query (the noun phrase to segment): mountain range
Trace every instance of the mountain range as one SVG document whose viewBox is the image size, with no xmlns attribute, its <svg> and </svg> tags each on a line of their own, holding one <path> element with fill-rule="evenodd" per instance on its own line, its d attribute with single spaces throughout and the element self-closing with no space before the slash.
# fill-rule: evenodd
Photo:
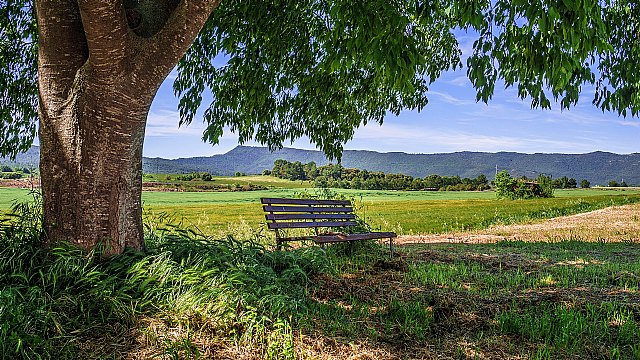
<svg viewBox="0 0 640 360">
<path fill-rule="evenodd" d="M 483 152 L 464 152 L 429 154 L 411 154 L 400 152 L 379 153 L 374 151 L 344 150 L 341 164 L 345 167 L 392 173 L 400 173 L 417 177 L 423 177 L 433 174 L 474 178 L 483 173 L 492 180 L 497 170 L 507 170 L 514 176 L 536 177 L 540 173 L 551 175 L 555 178 L 565 176 L 574 178 L 579 182 L 583 179 L 587 179 L 594 185 L 606 185 L 610 180 L 623 181 L 629 184 L 640 184 L 640 153 L 618 154 L 603 152 L 595 152 L 583 154 L 561 154 L 541 153 L 529 154 L 510 152 L 487 153 Z M 182 158 L 173 160 L 158 158 L 144 158 L 143 165 L 144 172 L 177 173 L 196 171 L 205 171 L 218 175 L 232 175 L 237 172 L 252 174 L 261 173 L 266 169 L 271 169 L 275 160 L 282 159 L 304 163 L 312 161 L 319 165 L 330 163 L 320 151 L 285 148 L 272 152 L 263 147 L 238 146 L 227 153 L 205 157 Z"/>
<path fill-rule="evenodd" d="M 595 152 L 583 154 L 563 154 L 541 153 L 529 154 L 510 152 L 487 153 L 481 152 L 464 152 L 429 154 L 411 154 L 399 152 L 382 153 L 373 151 L 344 150 L 341 164 L 345 167 L 392 173 L 400 173 L 417 177 L 423 177 L 433 174 L 474 178 L 483 173 L 492 180 L 497 170 L 507 170 L 514 176 L 536 177 L 540 172 L 557 178 L 564 176 L 575 178 L 579 182 L 583 179 L 587 179 L 594 185 L 606 185 L 610 180 L 623 181 L 629 184 L 640 185 L 640 153 L 618 154 L 603 152 Z M 143 158 L 143 171 L 149 173 L 186 173 L 194 171 L 205 171 L 217 175 L 232 175 L 238 172 L 250 174 L 262 173 L 266 169 L 271 169 L 275 160 L 282 159 L 307 163 L 312 161 L 319 165 L 330 163 L 320 151 L 285 148 L 272 152 L 263 147 L 239 146 L 226 153 L 205 157 L 181 158 L 177 159 Z M 34 146 L 28 152 L 20 154 L 12 163 L 7 159 L 0 159 L 0 163 L 15 166 L 36 167 L 39 159 L 39 147 Z"/>
</svg>

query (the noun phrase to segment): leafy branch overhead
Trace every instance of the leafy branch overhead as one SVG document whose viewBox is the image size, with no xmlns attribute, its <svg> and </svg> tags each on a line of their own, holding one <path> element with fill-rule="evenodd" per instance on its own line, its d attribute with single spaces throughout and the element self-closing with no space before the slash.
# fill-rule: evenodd
<svg viewBox="0 0 640 360">
<path fill-rule="evenodd" d="M 208 126 L 204 139 L 215 143 L 226 125 L 237 132 L 242 142 L 253 138 L 276 149 L 285 141 L 307 136 L 333 158 L 341 154 L 341 143 L 350 139 L 355 128 L 370 121 L 381 122 L 388 111 L 397 114 L 403 109 L 422 109 L 427 103 L 426 93 L 429 83 L 439 77 L 442 71 L 460 66 L 458 44 L 450 29 L 452 25 L 451 18 L 442 14 L 428 21 L 421 20 L 411 2 L 367 1 L 338 1 L 292 0 L 252 2 L 226 1 L 213 14 L 199 38 L 180 64 L 174 88 L 181 98 L 180 107 L 183 123 L 190 123 L 194 118 L 202 102 L 202 93 L 207 89 L 213 93 L 213 101 L 203 115 Z"/>
<path fill-rule="evenodd" d="M 575 105 L 584 84 L 595 85 L 594 106 L 625 115 L 637 115 L 640 108 L 639 38 L 640 10 L 634 1 L 563 0 L 530 2 L 522 0 L 420 1 L 396 0 L 258 0 L 254 1 L 224 0 L 210 15 L 198 38 L 179 64 L 174 89 L 180 100 L 180 124 L 188 124 L 201 115 L 208 126 L 203 136 L 206 141 L 216 144 L 226 126 L 237 133 L 241 142 L 254 139 L 274 149 L 301 136 L 307 136 L 331 157 L 340 157 L 343 142 L 352 138 L 355 128 L 371 122 L 381 123 L 388 112 L 396 114 L 405 109 L 422 110 L 427 103 L 428 88 L 444 71 L 461 68 L 465 64 L 479 101 L 489 102 L 498 81 L 517 88 L 522 99 L 530 99 L 532 107 L 548 108 L 555 99 L 565 108 Z M 0 12 L 0 153 L 13 154 L 28 147 L 35 136 L 37 91 L 36 80 L 36 29 L 32 0 L 16 0 L 2 3 Z M 167 9 L 181 9 L 186 0 L 124 0 L 121 4 L 130 31 L 142 42 L 156 38 L 171 39 L 165 28 L 170 21 Z M 476 38 L 471 55 L 465 60 L 455 34 L 463 31 Z M 158 55 L 141 52 L 134 61 L 153 62 Z M 92 9 L 84 9 L 87 18 Z M 86 34 L 90 46 L 92 34 Z"/>
<path fill-rule="evenodd" d="M 550 108 L 550 97 L 559 101 L 564 109 L 576 104 L 583 84 L 596 84 L 594 103 L 603 109 L 636 115 L 640 106 L 637 74 L 629 64 L 637 63 L 637 6 L 631 3 L 576 0 L 530 2 L 526 1 L 364 1 L 252 1 L 225 1 L 212 15 L 204 31 L 179 66 L 174 89 L 180 97 L 181 123 L 189 123 L 195 118 L 205 92 L 212 92 L 212 100 L 203 113 L 208 126 L 204 139 L 216 143 L 226 125 L 237 132 L 241 141 L 256 139 L 274 149 L 305 134 L 329 155 L 340 157 L 341 143 L 352 138 L 354 128 L 373 121 L 381 123 L 387 111 L 396 114 L 403 109 L 422 109 L 427 103 L 428 85 L 447 70 L 462 67 L 461 52 L 453 31 L 464 29 L 477 36 L 472 53 L 466 62 L 468 75 L 477 91 L 477 100 L 487 102 L 493 93 L 496 81 L 503 80 L 506 86 L 516 86 L 521 97 L 531 99 L 532 107 Z"/>
<path fill-rule="evenodd" d="M 37 101 L 38 97 L 37 74 L 37 48 L 35 36 L 36 30 L 36 21 L 31 11 L 27 11 L 30 2 L 27 0 L 3 1 L 0 10 L 0 155 L 10 154 L 14 156 L 18 152 L 27 150 L 31 145 L 36 133 Z"/>
</svg>

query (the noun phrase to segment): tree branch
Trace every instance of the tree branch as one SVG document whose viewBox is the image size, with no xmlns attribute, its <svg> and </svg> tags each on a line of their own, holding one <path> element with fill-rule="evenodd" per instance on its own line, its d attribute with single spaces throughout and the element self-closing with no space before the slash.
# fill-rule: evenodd
<svg viewBox="0 0 640 360">
<path fill-rule="evenodd" d="M 179 5 L 171 15 L 162 29 L 157 35 L 143 41 L 135 61 L 138 71 L 147 75 L 154 86 L 159 86 L 187 51 L 204 25 L 212 11 L 220 4 L 221 0 L 181 0 Z"/>
<path fill-rule="evenodd" d="M 89 61 L 95 74 L 99 75 L 100 78 L 118 78 L 124 69 L 123 65 L 127 54 L 127 47 L 129 31 L 123 4 L 121 0 L 79 0 L 78 3 L 89 50 Z"/>
<path fill-rule="evenodd" d="M 86 41 L 78 7 L 75 0 L 35 0 L 36 16 L 38 24 L 38 68 L 40 93 L 55 97 L 49 100 L 60 101 L 66 97 L 75 77 L 77 71 L 86 61 L 88 54 Z"/>
</svg>

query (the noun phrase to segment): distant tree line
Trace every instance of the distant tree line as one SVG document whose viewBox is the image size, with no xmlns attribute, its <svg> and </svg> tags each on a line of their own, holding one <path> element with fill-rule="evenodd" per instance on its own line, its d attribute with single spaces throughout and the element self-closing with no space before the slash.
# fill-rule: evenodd
<svg viewBox="0 0 640 360">
<path fill-rule="evenodd" d="M 2 165 L 0 168 L 0 179 L 19 179 L 31 174 L 31 170 L 25 167 L 26 168 L 19 167 L 13 168 L 7 165 Z"/>
<path fill-rule="evenodd" d="M 569 178 L 566 176 L 556 179 L 552 179 L 552 177 L 542 174 L 534 179 L 523 176 L 519 178 L 513 178 L 505 169 L 497 174 L 493 183 L 496 193 L 499 198 L 521 199 L 540 197 L 553 197 L 553 189 L 570 189 L 579 187 L 577 181 L 573 178 Z M 591 184 L 586 178 L 580 181 L 580 188 L 590 188 Z"/>
<path fill-rule="evenodd" d="M 192 173 L 183 174 L 175 176 L 175 180 L 182 181 L 210 181 L 212 180 L 212 176 L 210 173 L 206 172 L 190 172 Z M 167 176 L 167 180 L 171 180 L 171 176 Z"/>
<path fill-rule="evenodd" d="M 486 190 L 490 188 L 489 181 L 485 175 L 480 175 L 475 179 L 434 175 L 430 175 L 424 178 L 414 177 L 402 174 L 393 174 L 349 168 L 345 168 L 338 164 L 329 164 L 318 167 L 314 161 L 304 164 L 298 161 L 292 162 L 278 158 L 274 163 L 272 171 L 266 170 L 263 174 L 294 181 L 299 180 L 313 181 L 315 187 L 326 187 L 371 190 L 425 190 L 458 191 Z"/>
<path fill-rule="evenodd" d="M 619 184 L 616 180 L 612 180 L 608 182 L 608 186 L 611 187 L 628 187 L 628 185 L 623 179 Z"/>
<path fill-rule="evenodd" d="M 555 179 L 554 178 L 551 182 L 553 188 L 558 189 L 566 189 L 577 188 L 578 183 L 577 183 L 576 179 L 572 178 L 568 178 L 567 176 L 563 176 L 563 177 Z"/>
</svg>

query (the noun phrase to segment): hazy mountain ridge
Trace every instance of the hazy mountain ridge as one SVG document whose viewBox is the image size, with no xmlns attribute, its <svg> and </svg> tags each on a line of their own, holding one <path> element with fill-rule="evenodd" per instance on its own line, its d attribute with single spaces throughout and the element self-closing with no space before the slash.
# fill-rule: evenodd
<svg viewBox="0 0 640 360">
<path fill-rule="evenodd" d="M 480 152 L 464 152 L 429 154 L 411 154 L 399 152 L 382 153 L 362 150 L 345 150 L 341 164 L 346 167 L 405 174 L 420 178 L 432 174 L 475 178 L 482 173 L 493 179 L 497 166 L 498 170 L 507 170 L 514 175 L 524 175 L 535 177 L 540 173 L 549 174 L 556 178 L 564 176 L 572 177 L 578 180 L 587 179 L 593 184 L 606 185 L 609 180 L 625 181 L 629 184 L 640 184 L 640 153 L 622 155 L 604 152 L 595 152 L 584 154 L 527 154 L 511 152 L 486 153 Z M 232 175 L 237 172 L 252 173 L 260 173 L 265 169 L 272 169 L 274 160 L 281 159 L 305 163 L 313 161 L 319 165 L 330 163 L 320 151 L 285 148 L 271 153 L 267 148 L 261 147 L 238 146 L 225 154 L 204 157 L 184 158 L 172 160 L 157 158 L 145 158 L 143 162 L 144 172 L 177 173 L 196 171 L 205 171 L 220 175 Z"/>
<path fill-rule="evenodd" d="M 34 145 L 25 152 L 18 154 L 14 160 L 7 157 L 0 157 L 0 165 L 8 165 L 14 167 L 20 167 L 35 168 L 39 167 L 40 151 L 40 147 Z"/>
<path fill-rule="evenodd" d="M 615 154 L 601 151 L 584 154 L 527 154 L 511 152 L 486 153 L 482 152 L 464 152 L 429 154 L 411 154 L 399 152 L 382 153 L 362 150 L 346 150 L 343 155 L 342 164 L 346 167 L 393 173 L 402 173 L 416 177 L 423 177 L 433 174 L 474 178 L 482 173 L 493 179 L 496 170 L 507 170 L 514 175 L 526 175 L 533 178 L 540 173 L 549 174 L 556 178 L 564 176 L 572 177 L 579 181 L 586 178 L 594 185 L 605 185 L 611 180 L 624 181 L 630 184 L 640 185 L 640 154 Z M 313 161 L 319 165 L 330 163 L 320 151 L 285 148 L 272 153 L 266 148 L 260 147 L 239 146 L 226 153 L 212 156 L 174 159 L 150 158 L 143 158 L 143 171 L 153 173 L 182 173 L 196 171 L 205 171 L 220 175 L 232 175 L 238 171 L 249 174 L 260 173 L 266 169 L 272 169 L 274 160 L 281 159 L 305 163 Z M 25 167 L 37 167 L 39 159 L 39 146 L 33 146 L 29 151 L 18 155 L 14 162 L 6 158 L 0 159 L 0 164 Z"/>
</svg>

